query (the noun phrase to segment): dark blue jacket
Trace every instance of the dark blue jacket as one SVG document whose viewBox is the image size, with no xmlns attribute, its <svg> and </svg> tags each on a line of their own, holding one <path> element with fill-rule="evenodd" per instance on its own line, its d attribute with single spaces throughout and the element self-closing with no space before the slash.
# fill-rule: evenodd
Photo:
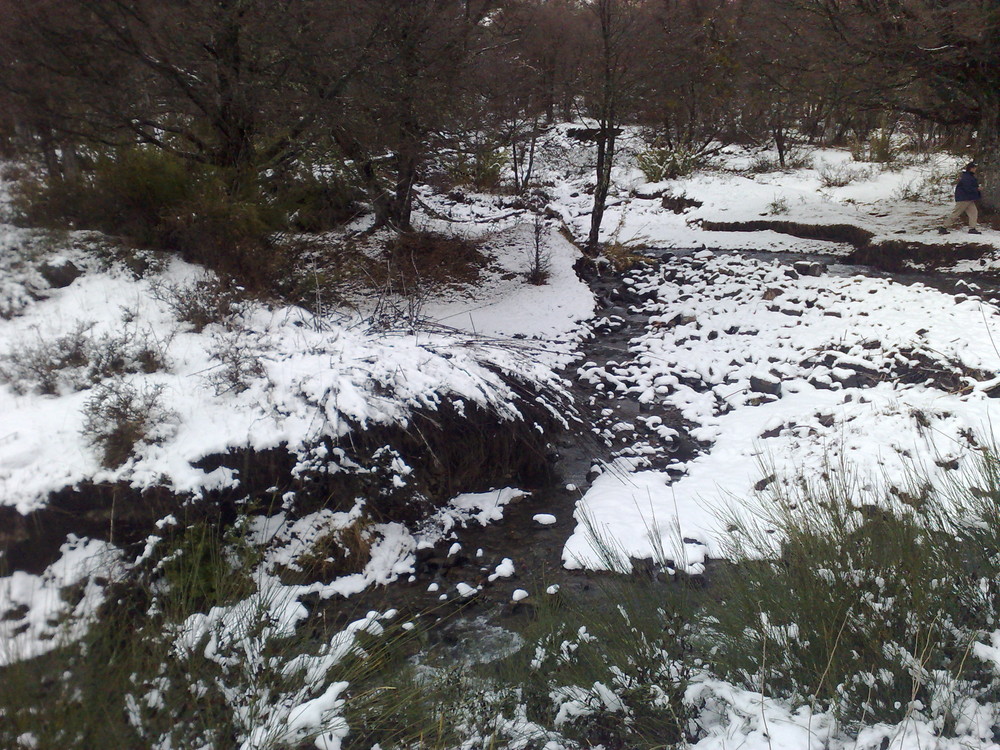
<svg viewBox="0 0 1000 750">
<path fill-rule="evenodd" d="M 981 197 L 978 180 L 972 172 L 968 171 L 964 171 L 961 175 L 955 191 L 955 201 L 958 202 L 979 200 Z"/>
</svg>

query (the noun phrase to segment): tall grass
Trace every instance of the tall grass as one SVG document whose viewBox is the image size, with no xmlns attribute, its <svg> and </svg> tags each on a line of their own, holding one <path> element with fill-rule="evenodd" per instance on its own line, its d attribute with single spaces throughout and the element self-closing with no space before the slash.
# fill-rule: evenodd
<svg viewBox="0 0 1000 750">
<path fill-rule="evenodd" d="M 82 642 L 0 672 L 0 746 L 14 748 L 30 739 L 40 747 L 296 747 L 327 737 L 347 750 L 443 750 L 457 748 L 593 747 L 643 749 L 683 746 L 719 724 L 718 716 L 702 716 L 692 687 L 713 676 L 796 707 L 831 713 L 845 731 L 920 718 L 943 736 L 961 733 L 967 706 L 995 701 L 1000 682 L 988 655 L 997 625 L 1000 582 L 1000 456 L 982 450 L 969 470 L 935 484 L 917 472 L 905 489 L 863 479 L 841 465 L 794 481 L 772 481 L 753 512 L 733 513 L 726 545 L 730 562 L 716 567 L 708 583 L 668 573 L 680 566 L 679 554 L 661 544 L 650 566 L 628 560 L 614 542 L 591 530 L 598 557 L 612 573 L 591 576 L 585 584 L 516 604 L 522 648 L 490 660 L 475 659 L 480 644 L 468 643 L 468 661 L 443 665 L 428 656 L 431 639 L 417 628 L 406 631 L 374 613 L 327 630 L 319 613 L 304 610 L 299 590 L 265 574 L 248 536 L 200 524 L 165 538 L 139 579 L 114 587 L 98 623 Z"/>
<path fill-rule="evenodd" d="M 974 645 L 996 621 L 1000 495 L 995 456 L 987 455 L 977 471 L 982 482 L 968 475 L 948 489 L 916 477 L 910 489 L 871 486 L 842 468 L 791 483 L 773 482 L 758 515 L 733 514 L 726 555 L 735 561 L 721 582 L 716 602 L 707 606 L 704 647 L 717 671 L 748 688 L 828 709 L 850 724 L 900 721 L 917 711 L 948 728 L 955 718 L 947 696 L 985 697 L 1000 685 L 991 670 L 970 655 Z"/>
<path fill-rule="evenodd" d="M 346 685 L 372 684 L 372 675 L 394 663 L 401 637 L 375 612 L 347 625 L 325 627 L 322 619 L 306 623 L 309 614 L 297 598 L 301 592 L 259 572 L 259 553 L 237 532 L 222 533 L 212 524 L 198 523 L 164 541 L 152 557 L 124 580 L 112 583 L 98 619 L 83 638 L 38 658 L 15 663 L 0 670 L 0 747 L 79 748 L 205 747 L 294 748 L 324 735 L 339 736 L 348 728 L 343 717 Z"/>
</svg>

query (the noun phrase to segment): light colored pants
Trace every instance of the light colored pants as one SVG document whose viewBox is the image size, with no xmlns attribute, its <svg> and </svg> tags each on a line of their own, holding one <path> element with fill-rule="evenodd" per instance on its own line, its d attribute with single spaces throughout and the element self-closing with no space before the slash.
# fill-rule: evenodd
<svg viewBox="0 0 1000 750">
<path fill-rule="evenodd" d="M 975 201 L 957 201 L 955 207 L 948 219 L 945 225 L 950 226 L 965 212 L 968 216 L 970 228 L 976 228 L 978 219 L 978 210 Z"/>
</svg>

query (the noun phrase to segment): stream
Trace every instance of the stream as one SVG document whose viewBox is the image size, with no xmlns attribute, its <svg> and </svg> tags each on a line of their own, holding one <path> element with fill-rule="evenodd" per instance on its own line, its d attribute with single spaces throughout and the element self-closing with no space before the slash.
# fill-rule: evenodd
<svg viewBox="0 0 1000 750">
<path fill-rule="evenodd" d="M 580 358 L 564 372 L 580 410 L 581 426 L 555 439 L 552 459 L 558 480 L 505 507 L 503 521 L 486 527 L 473 526 L 457 531 L 461 552 L 450 554 L 451 540 L 434 550 L 421 550 L 414 579 L 365 594 L 358 607 L 391 606 L 441 626 L 433 628 L 421 660 L 447 664 L 496 659 L 518 648 L 521 632 L 532 619 L 537 600 L 555 585 L 563 598 L 578 607 L 609 606 L 601 581 L 608 575 L 564 568 L 563 546 L 576 527 L 574 512 L 578 499 L 605 465 L 619 457 L 641 458 L 645 466 L 676 478 L 684 474 L 683 465 L 711 447 L 690 434 L 698 426 L 685 420 L 676 409 L 657 403 L 644 404 L 632 395 L 621 395 L 580 376 L 584 365 L 608 369 L 634 358 L 629 344 L 650 327 L 650 315 L 641 309 L 646 299 L 627 282 L 628 273 L 595 275 L 587 279 L 600 306 L 580 344 Z M 834 278 L 860 275 L 890 279 L 906 285 L 922 284 L 961 298 L 974 295 L 992 305 L 1000 304 L 1000 285 L 995 280 L 955 274 L 891 273 L 845 263 L 836 256 L 714 250 L 715 255 L 733 254 L 782 268 L 789 279 L 805 276 Z M 701 264 L 705 249 L 657 253 L 647 270 L 630 273 L 659 274 L 665 265 Z M 680 585 L 711 586 L 712 577 L 726 563 L 708 559 L 703 574 L 681 577 Z M 676 433 L 672 440 L 663 440 L 644 427 L 653 416 Z M 513 561 L 515 575 L 492 582 L 488 576 L 505 557 Z M 459 583 L 479 587 L 479 592 L 469 598 L 454 594 Z M 542 526 L 533 518 L 542 513 L 554 516 L 556 522 Z M 521 601 L 512 601 L 512 590 L 521 588 L 530 594 Z M 636 561 L 638 569 L 655 574 L 648 563 Z"/>
</svg>

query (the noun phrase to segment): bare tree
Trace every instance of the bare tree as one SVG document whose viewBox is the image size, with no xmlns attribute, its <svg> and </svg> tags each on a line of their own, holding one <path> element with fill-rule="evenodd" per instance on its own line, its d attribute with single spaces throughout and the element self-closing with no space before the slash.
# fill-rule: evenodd
<svg viewBox="0 0 1000 750">
<path fill-rule="evenodd" d="M 597 248 L 611 181 L 611 174 L 617 150 L 617 141 L 623 123 L 635 101 L 641 82 L 637 58 L 643 47 L 640 41 L 641 19 L 645 4 L 640 0 L 590 0 L 586 3 L 592 15 L 591 31 L 592 57 L 587 79 L 586 111 L 596 122 L 595 140 L 597 149 L 595 169 L 596 182 L 587 247 L 592 251 Z"/>
<path fill-rule="evenodd" d="M 147 143 L 184 159 L 227 170 L 234 190 L 254 179 L 257 173 L 299 151 L 316 133 L 315 101 L 339 97 L 350 78 L 364 65 L 367 47 L 355 45 L 346 55 L 332 54 L 339 28 L 380 21 L 361 14 L 346 0 L 327 0 L 314 4 L 260 0 L 73 0 L 65 2 L 16 3 L 2 0 L 5 21 L 0 31 L 0 85 L 33 120 L 63 138 L 83 139 L 110 146 Z M 302 87 L 299 52 L 316 58 L 324 52 L 328 67 L 319 86 Z"/>
<path fill-rule="evenodd" d="M 986 208 L 1000 208 L 1000 64 L 1000 4 L 974 0 L 792 0 L 795 4 L 823 22 L 835 44 L 830 46 L 840 79 L 850 80 L 858 97 L 863 98 L 871 109 L 893 109 L 952 127 L 975 126 L 977 159 L 987 179 L 983 192 Z"/>
</svg>

